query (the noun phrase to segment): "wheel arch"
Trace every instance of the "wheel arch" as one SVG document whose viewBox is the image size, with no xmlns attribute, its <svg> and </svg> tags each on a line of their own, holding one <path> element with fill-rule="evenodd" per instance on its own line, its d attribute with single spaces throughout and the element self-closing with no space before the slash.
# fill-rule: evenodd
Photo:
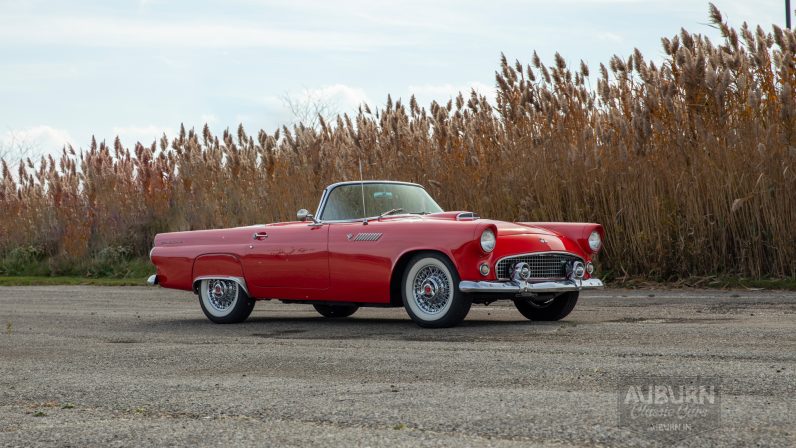
<svg viewBox="0 0 796 448">
<path fill-rule="evenodd" d="M 403 275 L 411 258 L 418 254 L 423 253 L 435 254 L 443 256 L 449 261 L 456 271 L 456 275 L 460 276 L 459 270 L 457 265 L 453 258 L 447 253 L 441 250 L 435 249 L 413 249 L 405 252 L 399 257 L 394 266 L 391 273 L 390 284 L 390 306 L 400 307 L 403 306 L 403 302 L 401 290 L 401 284 Z"/>
<path fill-rule="evenodd" d="M 192 288 L 193 292 L 198 294 L 200 281 L 207 279 L 222 279 L 235 281 L 243 290 L 245 294 L 251 298 L 245 279 L 241 262 L 237 256 L 230 254 L 217 253 L 215 254 L 205 254 L 195 257 L 192 273 Z"/>
</svg>

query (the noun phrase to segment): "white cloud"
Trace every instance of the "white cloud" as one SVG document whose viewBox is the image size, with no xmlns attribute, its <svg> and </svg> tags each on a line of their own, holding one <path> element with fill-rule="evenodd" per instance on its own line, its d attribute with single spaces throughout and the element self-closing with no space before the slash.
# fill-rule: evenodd
<svg viewBox="0 0 796 448">
<path fill-rule="evenodd" d="M 0 135 L 0 154 L 4 155 L 9 159 L 24 157 L 36 158 L 44 154 L 55 154 L 60 153 L 63 147 L 68 144 L 74 144 L 74 140 L 67 131 L 49 126 L 45 125 L 40 125 L 21 129 L 8 130 Z"/>
<path fill-rule="evenodd" d="M 596 35 L 597 39 L 605 41 L 614 42 L 619 43 L 617 42 L 622 42 L 623 38 L 618 34 L 611 32 L 598 32 Z"/>
<path fill-rule="evenodd" d="M 461 92 L 465 98 L 468 98 L 472 89 L 475 89 L 477 93 L 486 96 L 488 100 L 493 101 L 496 95 L 496 91 L 495 87 L 476 81 L 470 83 L 458 85 L 446 83 L 444 84 L 434 84 L 410 85 L 408 89 L 410 94 L 415 95 L 417 100 L 420 105 L 427 105 L 433 100 L 440 102 L 445 102 L 457 96 Z"/>
<path fill-rule="evenodd" d="M 715 37 L 718 33 L 707 25 L 707 3 L 684 0 L 657 1 L 645 0 L 515 0 L 492 2 L 405 0 L 398 1 L 346 0 L 323 2 L 315 0 L 240 0 L 201 2 L 142 0 L 101 8 L 81 0 L 70 2 L 44 2 L 24 0 L 0 0 L 0 105 L 0 144 L 8 129 L 23 129 L 33 124 L 50 123 L 68 129 L 76 144 L 85 148 L 92 133 L 109 142 L 118 133 L 125 145 L 156 140 L 165 130 L 171 138 L 182 122 L 198 130 L 205 121 L 215 130 L 234 129 L 241 121 L 251 133 L 260 128 L 272 129 L 296 121 L 282 99 L 286 89 L 297 98 L 317 97 L 335 105 L 335 111 L 352 113 L 363 100 L 374 109 L 383 107 L 388 92 L 407 103 L 410 93 L 425 107 L 433 100 L 445 102 L 460 92 L 468 96 L 471 87 L 494 100 L 493 74 L 501 51 L 527 64 L 534 49 L 548 66 L 553 63 L 553 52 L 558 51 L 575 67 L 580 58 L 595 66 L 615 53 L 626 56 L 636 45 L 651 60 L 663 59 L 659 38 L 677 33 L 681 27 Z M 732 25 L 782 20 L 781 3 L 722 0 L 719 5 Z M 46 131 L 38 127 L 37 150 L 61 148 L 63 130 Z"/>
<path fill-rule="evenodd" d="M 148 145 L 162 137 L 164 133 L 170 138 L 176 137 L 176 132 L 173 128 L 154 125 L 152 124 L 142 126 L 134 125 L 128 126 L 114 127 L 112 130 L 113 137 L 118 136 L 124 146 L 132 146 L 138 142 Z"/>
<path fill-rule="evenodd" d="M 306 89 L 298 95 L 299 99 L 305 101 L 317 101 L 334 106 L 342 112 L 346 112 L 355 109 L 363 103 L 370 103 L 364 90 L 342 84 L 335 84 L 313 89 Z"/>
<path fill-rule="evenodd" d="M 172 47 L 213 48 L 243 48 L 256 47 L 288 49 L 336 50 L 364 51 L 382 47 L 398 46 L 417 42 L 416 38 L 409 36 L 388 36 L 376 32 L 368 33 L 334 30 L 319 30 L 278 28 L 267 23 L 253 24 L 244 22 L 234 23 L 229 22 L 223 23 L 200 21 L 169 22 L 112 17 L 45 16 L 35 18 L 6 15 L 0 17 L 0 41 L 32 44 L 84 46 L 90 47 Z"/>
<path fill-rule="evenodd" d="M 279 96 L 269 95 L 258 98 L 257 103 L 262 104 L 268 122 L 279 126 L 292 124 L 300 121 L 306 124 L 314 122 L 319 114 L 323 115 L 326 119 L 333 119 L 337 114 L 354 113 L 362 103 L 373 104 L 363 89 L 338 83 L 314 88 L 308 88 L 298 91 L 289 91 Z M 254 122 L 254 117 L 245 115 L 239 115 L 235 118 L 245 123 L 250 123 Z"/>
<path fill-rule="evenodd" d="M 211 125 L 215 124 L 218 122 L 218 118 L 215 114 L 211 113 L 206 113 L 208 114 L 202 114 L 200 117 L 200 122 L 202 125 L 206 124 Z"/>
</svg>

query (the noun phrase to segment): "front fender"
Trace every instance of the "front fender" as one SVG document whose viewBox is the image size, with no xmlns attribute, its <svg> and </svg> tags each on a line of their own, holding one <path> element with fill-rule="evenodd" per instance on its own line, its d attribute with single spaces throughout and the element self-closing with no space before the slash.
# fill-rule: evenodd
<svg viewBox="0 0 796 448">
<path fill-rule="evenodd" d="M 520 222 L 521 225 L 540 227 L 557 233 L 564 236 L 577 243 L 582 249 L 585 254 L 593 255 L 601 250 L 605 243 L 605 232 L 602 225 L 593 223 L 578 223 L 556 222 Z M 602 245 L 596 252 L 591 250 L 588 243 L 588 237 L 593 231 L 597 231 L 602 241 Z"/>
</svg>

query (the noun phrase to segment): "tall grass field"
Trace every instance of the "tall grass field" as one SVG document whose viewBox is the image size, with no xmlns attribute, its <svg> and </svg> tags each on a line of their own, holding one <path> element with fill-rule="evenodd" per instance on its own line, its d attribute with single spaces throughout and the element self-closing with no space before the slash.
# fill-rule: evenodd
<svg viewBox="0 0 796 448">
<path fill-rule="evenodd" d="M 510 61 L 502 56 L 495 75 L 497 93 L 494 102 L 474 92 L 463 92 L 447 103 L 418 104 L 414 98 L 387 101 L 378 108 L 364 104 L 356 114 L 344 114 L 313 128 L 300 125 L 251 134 L 242 128 L 215 136 L 209 129 L 182 129 L 174 138 L 128 148 L 119 143 L 92 142 L 84 151 L 66 147 L 60 157 L 24 161 L 11 172 L 12 161 L 0 161 L 0 275 L 138 275 L 156 233 L 293 220 L 298 208 L 314 208 L 325 184 L 358 178 L 361 160 L 365 178 L 421 182 L 446 210 L 473 210 L 482 216 L 511 221 L 578 221 L 603 223 L 608 238 L 598 260 L 603 273 L 613 278 L 637 277 L 666 281 L 697 276 L 738 276 L 755 279 L 796 277 L 796 33 L 777 27 L 729 26 L 713 6 L 709 17 L 723 37 L 719 43 L 686 31 L 662 39 L 664 60 L 653 63 L 638 51 L 595 66 L 568 64 L 560 54 L 545 65 L 534 52 L 529 61 Z"/>
</svg>

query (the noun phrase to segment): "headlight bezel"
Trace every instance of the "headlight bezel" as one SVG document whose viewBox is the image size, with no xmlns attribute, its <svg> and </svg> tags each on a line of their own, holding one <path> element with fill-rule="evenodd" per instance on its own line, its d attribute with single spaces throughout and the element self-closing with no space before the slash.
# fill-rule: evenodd
<svg viewBox="0 0 796 448">
<path fill-rule="evenodd" d="M 590 234 L 587 240 L 590 249 L 595 253 L 599 251 L 602 246 L 602 239 L 600 233 L 594 229 Z"/>
<path fill-rule="evenodd" d="M 484 253 L 490 253 L 495 250 L 497 240 L 496 236 L 496 232 L 491 228 L 487 228 L 482 231 L 479 239 L 480 247 Z"/>
</svg>

